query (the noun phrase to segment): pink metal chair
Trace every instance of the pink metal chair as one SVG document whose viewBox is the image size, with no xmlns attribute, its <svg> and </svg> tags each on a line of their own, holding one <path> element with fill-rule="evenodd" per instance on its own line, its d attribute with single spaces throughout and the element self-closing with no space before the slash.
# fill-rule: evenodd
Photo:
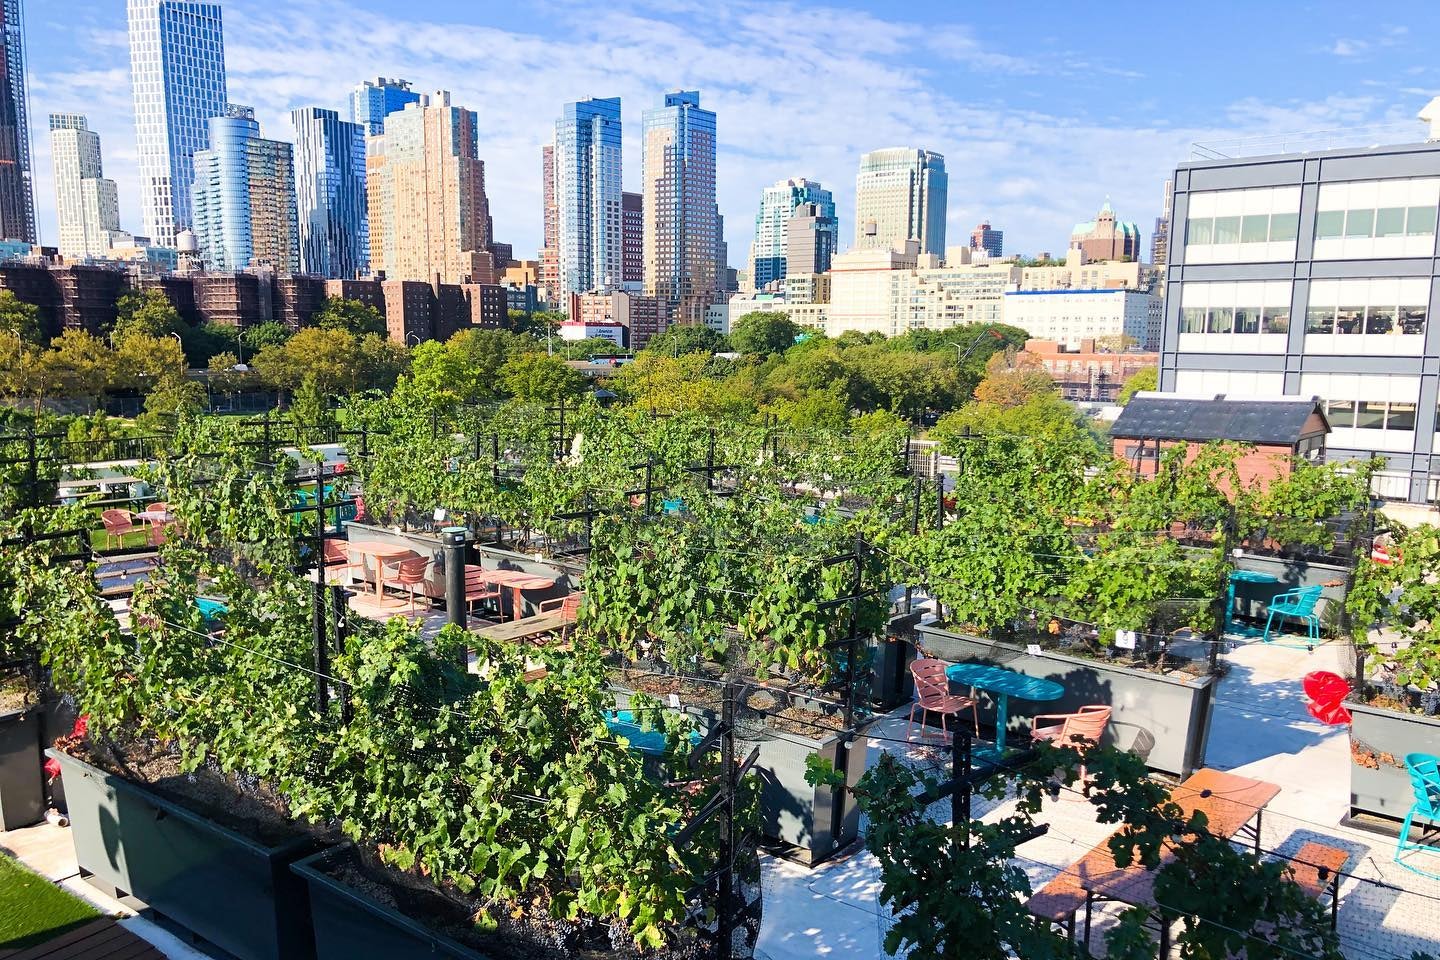
<svg viewBox="0 0 1440 960">
<path fill-rule="evenodd" d="M 172 524 L 161 520 L 150 520 L 149 525 L 148 544 L 152 546 L 159 546 L 163 545 L 167 542 L 169 534 L 169 529 Z"/>
<path fill-rule="evenodd" d="M 1048 740 L 1058 745 L 1074 747 L 1083 757 L 1091 745 L 1099 743 L 1111 718 L 1112 708 L 1107 705 L 1086 705 L 1073 714 L 1037 715 L 1032 719 L 1032 741 Z M 1086 769 L 1082 762 L 1080 769 L 1081 782 L 1086 779 Z M 1083 742 L 1076 742 L 1075 737 L 1080 737 Z"/>
<path fill-rule="evenodd" d="M 913 728 L 916 709 L 920 710 L 922 728 L 929 713 L 939 714 L 943 733 L 949 734 L 945 719 L 949 714 L 957 716 L 965 709 L 971 709 L 977 737 L 979 732 L 978 721 L 978 705 L 975 699 L 951 693 L 948 679 L 944 673 L 948 664 L 937 659 L 921 658 L 911 663 L 911 670 L 914 681 L 916 698 L 912 706 L 907 727 L 907 740 L 913 739 Z"/>
<path fill-rule="evenodd" d="M 496 620 L 502 619 L 501 586 L 487 578 L 487 571 L 477 565 L 467 565 L 465 573 L 465 598 L 467 611 L 472 609 L 476 603 L 488 600 L 495 600 Z"/>
<path fill-rule="evenodd" d="M 541 602 L 538 607 L 538 614 L 558 613 L 561 617 L 563 624 L 559 632 L 563 638 L 575 625 L 584 596 L 582 592 L 576 592 Z"/>
<path fill-rule="evenodd" d="M 106 533 L 106 541 L 107 549 L 111 544 L 112 539 L 119 541 L 119 545 L 123 546 L 124 536 L 136 530 L 132 512 L 120 509 L 110 509 L 102 512 L 101 517 Z"/>
<path fill-rule="evenodd" d="M 386 580 L 385 586 L 403 589 L 409 595 L 411 611 L 415 611 L 415 602 L 417 594 L 428 595 L 424 589 L 427 582 L 430 559 L 426 557 L 415 557 L 399 561 L 396 567 L 394 576 Z"/>
<path fill-rule="evenodd" d="M 363 562 L 357 562 L 350 555 L 346 541 L 334 538 L 324 538 L 323 543 L 323 555 L 325 563 L 325 570 L 327 577 L 333 574 L 343 574 L 342 583 L 349 585 L 353 579 L 351 572 L 357 570 L 361 571 L 362 579 L 364 568 Z"/>
</svg>

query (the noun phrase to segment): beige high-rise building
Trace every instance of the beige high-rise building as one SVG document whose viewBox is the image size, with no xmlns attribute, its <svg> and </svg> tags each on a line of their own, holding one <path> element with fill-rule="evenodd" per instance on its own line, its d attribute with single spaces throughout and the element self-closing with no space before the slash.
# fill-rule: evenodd
<svg viewBox="0 0 1440 960">
<path fill-rule="evenodd" d="M 932 151 L 913 148 L 885 148 L 862 155 L 856 181 L 856 218 L 855 249 L 905 250 L 906 241 L 917 240 L 919 253 L 943 256 L 945 249 L 948 182 L 943 156 Z"/>
<path fill-rule="evenodd" d="M 99 134 L 88 129 L 86 117 L 78 114 L 51 114 L 49 118 L 51 147 L 53 161 L 60 253 L 67 258 L 108 257 L 112 238 L 120 232 L 116 183 L 103 177 Z"/>
<path fill-rule="evenodd" d="M 498 274 L 492 251 L 492 224 L 484 182 L 484 164 L 478 157 L 477 120 L 475 112 L 451 105 L 449 92 L 440 91 L 385 117 L 384 133 L 368 138 L 366 159 L 371 243 L 371 266 L 393 280 L 494 283 Z"/>
</svg>

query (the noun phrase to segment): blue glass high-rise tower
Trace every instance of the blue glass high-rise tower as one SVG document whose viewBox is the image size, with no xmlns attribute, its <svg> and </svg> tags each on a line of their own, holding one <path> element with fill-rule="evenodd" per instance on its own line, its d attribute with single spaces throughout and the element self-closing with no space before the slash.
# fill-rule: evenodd
<svg viewBox="0 0 1440 960">
<path fill-rule="evenodd" d="M 0 4 L 0 34 L 4 47 L 0 62 L 0 238 L 36 242 L 29 135 L 24 36 L 21 0 L 3 0 Z"/>
<path fill-rule="evenodd" d="M 211 271 L 237 271 L 253 266 L 268 266 L 283 274 L 298 270 L 298 231 L 292 145 L 262 138 L 252 108 L 231 105 L 225 115 L 209 121 L 209 149 L 197 151 L 194 157 L 194 228 L 200 258 Z"/>
<path fill-rule="evenodd" d="M 207 120 L 224 114 L 227 103 L 221 4 L 196 0 L 128 0 L 128 19 L 143 227 L 156 245 L 174 246 L 177 232 L 192 226 L 192 186 L 194 154 L 208 145 Z"/>
<path fill-rule="evenodd" d="M 831 234 L 827 249 L 834 250 L 835 209 L 831 192 L 815 181 L 798 178 L 780 181 L 764 190 L 756 222 L 752 260 L 752 277 L 755 288 L 759 290 L 772 281 L 783 279 L 787 274 L 786 247 L 788 224 L 797 207 L 803 204 L 812 204 L 819 208 L 816 215 L 821 218 L 820 227 Z"/>
<path fill-rule="evenodd" d="M 365 135 L 362 125 L 341 120 L 335 111 L 312 107 L 293 110 L 291 116 L 296 133 L 295 154 L 296 197 L 298 214 L 300 267 L 302 272 L 338 279 L 352 279 L 369 271 L 368 205 L 366 192 Z"/>
<path fill-rule="evenodd" d="M 566 104 L 555 126 L 553 155 L 560 304 L 567 305 L 571 294 L 618 289 L 623 281 L 623 255 L 621 99 L 607 97 Z"/>
<path fill-rule="evenodd" d="M 350 100 L 351 122 L 361 125 L 366 136 L 383 135 L 385 116 L 403 110 L 406 105 L 419 102 L 421 96 L 411 90 L 409 81 L 381 77 L 373 81 L 365 81 L 353 89 Z"/>
</svg>

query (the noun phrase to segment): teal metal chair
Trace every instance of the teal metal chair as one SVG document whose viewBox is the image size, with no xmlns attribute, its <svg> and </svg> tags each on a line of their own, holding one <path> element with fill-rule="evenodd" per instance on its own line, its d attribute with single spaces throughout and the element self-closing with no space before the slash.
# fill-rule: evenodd
<svg viewBox="0 0 1440 960">
<path fill-rule="evenodd" d="M 1440 863 L 1440 844 L 1429 844 L 1422 842 L 1413 842 L 1409 838 L 1414 821 L 1418 817 L 1429 821 L 1432 827 L 1440 829 L 1440 758 L 1429 754 L 1413 753 L 1405 756 L 1405 763 L 1414 789 L 1415 801 L 1406 817 L 1398 839 L 1394 862 L 1424 876 L 1440 880 L 1440 873 L 1433 873 L 1422 870 L 1403 860 L 1402 856 L 1406 851 L 1425 850 L 1437 855 L 1437 863 Z"/>
<path fill-rule="evenodd" d="M 1323 588 L 1319 586 L 1310 586 L 1293 589 L 1276 595 L 1269 601 L 1266 627 L 1262 638 L 1263 642 L 1270 642 L 1272 626 L 1279 615 L 1282 628 L 1286 617 L 1305 621 L 1308 638 L 1314 643 L 1319 643 L 1319 616 L 1317 607 Z"/>
</svg>

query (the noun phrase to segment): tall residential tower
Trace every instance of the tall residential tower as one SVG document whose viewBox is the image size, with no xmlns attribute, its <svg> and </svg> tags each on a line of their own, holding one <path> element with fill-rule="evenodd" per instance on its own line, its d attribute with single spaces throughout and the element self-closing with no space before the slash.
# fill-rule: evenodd
<svg viewBox="0 0 1440 960">
<path fill-rule="evenodd" d="M 623 278 L 621 135 L 621 99 L 607 97 L 566 104 L 555 124 L 553 159 L 553 192 L 557 221 L 558 267 L 560 305 L 568 305 L 572 295 L 590 292 L 608 292 L 619 287 Z"/>
<path fill-rule="evenodd" d="M 832 233 L 838 229 L 832 195 L 817 182 L 800 178 L 779 181 L 763 191 L 760 207 L 756 217 L 751 266 L 753 283 L 758 291 L 771 282 L 782 279 L 787 275 L 786 249 L 788 224 L 798 207 L 804 204 L 818 207 L 818 219 L 814 228 Z M 832 238 L 828 244 L 822 239 L 819 246 L 833 252 L 835 245 Z M 825 272 L 802 269 L 796 272 Z"/>
<path fill-rule="evenodd" d="M 366 136 L 383 134 L 386 116 L 403 109 L 408 104 L 418 102 L 421 96 L 412 91 L 409 81 L 381 77 L 373 81 L 365 81 L 353 89 L 350 100 L 350 121 L 361 125 Z"/>
<path fill-rule="evenodd" d="M 296 195 L 299 225 L 300 270 L 333 279 L 352 279 L 369 271 L 369 256 L 364 129 L 360 124 L 342 121 L 335 111 L 312 107 L 293 110 L 291 115 L 296 134 Z"/>
<path fill-rule="evenodd" d="M 191 187 L 194 174 L 194 154 L 208 146 L 208 119 L 225 115 L 227 103 L 221 4 L 196 0 L 128 0 L 129 40 L 144 232 L 159 246 L 174 247 L 178 233 L 192 225 Z"/>
<path fill-rule="evenodd" d="M 37 241 L 32 189 L 23 21 L 21 0 L 3 0 L 0 4 L 0 30 L 3 34 L 4 56 L 0 60 L 0 239 L 13 239 L 33 243 Z"/>
<path fill-rule="evenodd" d="M 294 273 L 299 267 L 297 214 L 292 145 L 262 138 L 252 107 L 230 105 L 225 116 L 212 118 L 209 123 L 210 147 L 194 155 L 194 226 L 199 256 L 210 271 L 237 271 L 253 266 L 268 266 L 280 273 Z"/>
<path fill-rule="evenodd" d="M 918 240 L 920 252 L 943 257 L 945 249 L 948 179 L 942 154 L 915 148 L 886 148 L 862 155 L 856 183 L 856 220 L 855 249 L 904 250 L 906 240 Z"/>
<path fill-rule="evenodd" d="M 675 309 L 671 312 L 677 322 L 702 324 L 706 307 L 718 298 L 720 286 L 717 270 L 717 250 L 720 238 L 717 222 L 716 189 L 716 114 L 700 107 L 700 95 L 695 90 L 667 93 L 662 106 L 645 111 L 643 118 L 643 166 L 645 289 L 648 294 L 662 298 Z"/>
<path fill-rule="evenodd" d="M 494 283 L 498 276 L 492 245 L 492 224 L 484 180 L 484 163 L 478 158 L 477 117 L 474 111 L 451 105 L 448 91 L 426 96 L 385 118 L 385 134 L 368 139 L 366 160 L 372 270 L 383 270 L 391 280 Z"/>
<path fill-rule="evenodd" d="M 113 234 L 120 232 L 117 191 L 115 182 L 104 178 L 99 134 L 89 130 L 86 117 L 78 114 L 51 114 L 49 118 L 50 139 L 54 173 L 60 252 L 67 259 L 101 258 L 108 254 Z"/>
</svg>

